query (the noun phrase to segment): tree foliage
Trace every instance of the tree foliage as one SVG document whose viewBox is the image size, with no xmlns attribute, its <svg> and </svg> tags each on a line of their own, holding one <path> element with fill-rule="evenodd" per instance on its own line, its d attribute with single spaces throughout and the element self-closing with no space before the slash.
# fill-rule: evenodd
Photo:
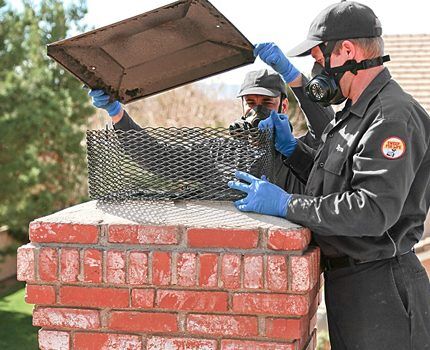
<svg viewBox="0 0 430 350">
<path fill-rule="evenodd" d="M 86 12 L 86 4 L 82 2 L 65 7 L 62 1 L 54 0 L 40 0 L 36 5 L 29 1 L 25 0 L 19 9 L 13 9 L 5 0 L 0 0 L 0 152 L 0 224 L 9 226 L 11 232 L 16 234 L 25 232 L 30 220 L 50 213 L 80 201 L 86 192 L 82 190 L 86 175 L 83 142 L 86 122 L 93 111 L 89 104 L 86 92 L 81 89 L 81 83 L 46 56 L 46 44 L 68 37 L 70 31 L 83 30 L 79 23 Z"/>
</svg>

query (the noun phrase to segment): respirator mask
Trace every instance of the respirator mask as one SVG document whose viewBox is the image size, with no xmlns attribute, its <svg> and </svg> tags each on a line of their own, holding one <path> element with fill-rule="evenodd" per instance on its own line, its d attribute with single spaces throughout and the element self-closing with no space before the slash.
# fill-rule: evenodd
<svg viewBox="0 0 430 350">
<path fill-rule="evenodd" d="M 364 60 L 358 63 L 356 60 L 347 60 L 342 66 L 334 67 L 330 67 L 330 58 L 337 41 L 331 41 L 326 45 L 321 43 L 319 46 L 325 58 L 325 66 L 323 67 L 319 64 L 315 62 L 312 72 L 312 79 L 305 85 L 305 91 L 308 97 L 314 102 L 320 103 L 325 107 L 339 104 L 345 101 L 346 97 L 342 93 L 340 86 L 340 81 L 345 72 L 349 71 L 356 75 L 358 70 L 363 70 L 383 65 L 384 62 L 390 61 L 389 55 Z"/>
<path fill-rule="evenodd" d="M 239 135 L 251 130 L 257 130 L 259 122 L 269 117 L 272 110 L 267 107 L 263 105 L 257 105 L 252 108 L 248 109 L 246 113 L 238 120 L 232 123 L 229 128 L 231 134 L 235 134 Z M 280 111 L 282 108 L 282 99 L 279 109 Z"/>
<path fill-rule="evenodd" d="M 263 105 L 258 105 L 248 110 L 248 112 L 241 118 L 243 121 L 243 125 L 245 129 L 257 128 L 260 121 L 261 121 L 269 117 L 271 113 L 271 110 Z"/>
<path fill-rule="evenodd" d="M 269 117 L 271 112 L 270 109 L 262 105 L 257 105 L 248 110 L 241 118 L 241 119 L 234 122 L 229 126 L 229 130 L 230 134 L 237 139 L 247 139 L 249 136 L 258 137 L 259 132 L 258 127 L 259 122 Z"/>
</svg>

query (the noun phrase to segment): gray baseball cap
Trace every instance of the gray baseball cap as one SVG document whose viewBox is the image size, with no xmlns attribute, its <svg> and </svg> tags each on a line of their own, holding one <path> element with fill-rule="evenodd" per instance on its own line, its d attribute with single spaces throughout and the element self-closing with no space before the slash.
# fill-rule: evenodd
<svg viewBox="0 0 430 350">
<path fill-rule="evenodd" d="M 248 72 L 245 77 L 237 97 L 241 97 L 245 95 L 249 95 L 253 94 L 266 96 L 273 97 L 277 97 L 281 95 L 281 93 L 287 96 L 286 85 L 282 78 L 279 74 L 275 72 L 271 72 L 266 69 L 261 70 L 253 71 Z"/>
<path fill-rule="evenodd" d="M 372 9 L 365 5 L 352 1 L 342 1 L 342 2 L 331 5 L 322 11 L 313 21 L 310 26 L 307 39 L 289 51 L 287 55 L 291 57 L 309 55 L 312 48 L 324 42 L 346 39 L 363 38 L 378 37 L 382 35 L 382 31 L 381 24 Z"/>
</svg>

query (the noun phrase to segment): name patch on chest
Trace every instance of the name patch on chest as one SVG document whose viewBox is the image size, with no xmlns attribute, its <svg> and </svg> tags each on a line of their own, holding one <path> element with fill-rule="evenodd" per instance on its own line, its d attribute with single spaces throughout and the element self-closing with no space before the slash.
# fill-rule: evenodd
<svg viewBox="0 0 430 350">
<path fill-rule="evenodd" d="M 401 157 L 405 152 L 406 148 L 405 142 L 401 139 L 400 138 L 395 136 L 391 136 L 383 141 L 381 148 L 382 153 L 386 159 L 397 159 Z"/>
</svg>

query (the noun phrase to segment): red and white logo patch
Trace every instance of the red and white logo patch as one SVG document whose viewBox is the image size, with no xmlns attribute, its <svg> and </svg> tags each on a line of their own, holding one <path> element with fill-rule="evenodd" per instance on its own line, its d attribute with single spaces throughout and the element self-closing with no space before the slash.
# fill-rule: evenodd
<svg viewBox="0 0 430 350">
<path fill-rule="evenodd" d="M 401 157 L 405 152 L 406 150 L 406 146 L 404 141 L 398 137 L 394 136 L 391 136 L 383 141 L 381 148 L 382 153 L 386 159 L 397 159 Z"/>
</svg>

